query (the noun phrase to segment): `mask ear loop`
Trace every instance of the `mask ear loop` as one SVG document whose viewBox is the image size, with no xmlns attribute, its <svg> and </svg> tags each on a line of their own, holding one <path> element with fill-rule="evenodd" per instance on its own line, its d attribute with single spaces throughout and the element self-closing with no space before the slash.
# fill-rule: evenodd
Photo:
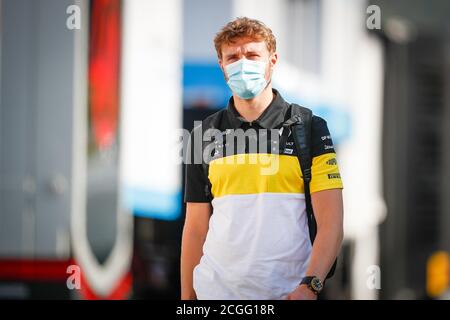
<svg viewBox="0 0 450 320">
<path fill-rule="evenodd" d="M 272 81 L 273 70 L 272 67 L 269 71 L 269 79 L 270 80 L 266 81 L 267 83 L 264 89 L 264 90 L 267 89 L 267 88 Z M 268 62 L 269 62 L 270 65 L 270 58 Z"/>
</svg>

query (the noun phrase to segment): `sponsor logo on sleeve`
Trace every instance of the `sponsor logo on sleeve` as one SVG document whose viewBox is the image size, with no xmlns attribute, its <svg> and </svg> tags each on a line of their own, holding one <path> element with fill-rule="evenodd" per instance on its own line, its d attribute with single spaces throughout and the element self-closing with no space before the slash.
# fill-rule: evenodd
<svg viewBox="0 0 450 320">
<path fill-rule="evenodd" d="M 331 174 L 328 174 L 328 179 L 341 179 L 341 177 L 339 173 L 335 173 Z"/>
</svg>

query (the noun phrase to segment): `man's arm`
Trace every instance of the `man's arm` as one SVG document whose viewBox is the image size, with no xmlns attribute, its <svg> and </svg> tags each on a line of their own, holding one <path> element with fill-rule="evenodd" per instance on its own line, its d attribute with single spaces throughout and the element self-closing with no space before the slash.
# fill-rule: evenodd
<svg viewBox="0 0 450 320">
<path fill-rule="evenodd" d="M 340 250 L 343 237 L 343 210 L 342 189 L 331 189 L 317 192 L 311 194 L 311 198 L 315 217 L 317 224 L 317 232 L 312 249 L 311 258 L 306 273 L 307 276 L 318 276 L 323 282 L 332 266 Z M 301 285 L 288 296 L 288 299 L 316 299 L 314 293 L 305 285 Z"/>
<path fill-rule="evenodd" d="M 340 250 L 343 237 L 343 210 L 342 189 L 330 189 L 311 194 L 311 198 L 315 217 L 317 224 L 317 231 L 312 250 L 311 259 L 307 270 L 306 275 L 315 275 L 324 281 L 336 258 Z"/>
<path fill-rule="evenodd" d="M 208 229 L 211 212 L 211 203 L 202 203 L 186 202 L 186 217 L 183 231 L 181 251 L 181 300 L 193 300 L 197 298 L 193 286 L 193 268 L 198 265 L 201 257 L 203 253 L 202 248 L 205 241 Z"/>
</svg>

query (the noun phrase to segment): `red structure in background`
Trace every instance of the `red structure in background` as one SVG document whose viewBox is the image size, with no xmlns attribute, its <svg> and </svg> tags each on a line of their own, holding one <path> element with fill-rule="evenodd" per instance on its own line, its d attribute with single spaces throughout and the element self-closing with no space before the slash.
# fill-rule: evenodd
<svg viewBox="0 0 450 320">
<path fill-rule="evenodd" d="M 119 104 L 120 53 L 121 33 L 121 0 L 96 0 L 91 2 L 90 30 L 89 51 L 89 109 L 91 129 L 91 134 L 96 147 L 100 149 L 106 149 L 112 145 L 116 139 L 117 135 Z"/>
<path fill-rule="evenodd" d="M 121 0 L 91 0 L 89 46 L 89 104 L 90 141 L 95 145 L 95 151 L 109 149 L 117 140 L 119 118 L 120 76 L 121 41 Z M 104 296 L 97 295 L 85 277 L 82 273 L 80 294 L 82 298 L 90 300 L 103 299 L 126 299 L 131 289 L 132 284 L 131 273 L 128 272 L 116 283 L 111 292 Z"/>
<path fill-rule="evenodd" d="M 0 279 L 6 279 L 10 281 L 26 281 L 61 282 L 65 283 L 68 277 L 67 268 L 75 263 L 72 259 L 66 260 L 46 259 L 14 259 L 6 260 L 4 259 L 0 261 Z"/>
<path fill-rule="evenodd" d="M 131 290 L 132 284 L 132 278 L 131 273 L 127 273 L 124 277 L 120 279 L 110 293 L 106 296 L 100 296 L 95 293 L 90 287 L 85 277 L 81 273 L 81 286 L 80 293 L 83 299 L 88 300 L 123 300 L 128 298 Z"/>
</svg>

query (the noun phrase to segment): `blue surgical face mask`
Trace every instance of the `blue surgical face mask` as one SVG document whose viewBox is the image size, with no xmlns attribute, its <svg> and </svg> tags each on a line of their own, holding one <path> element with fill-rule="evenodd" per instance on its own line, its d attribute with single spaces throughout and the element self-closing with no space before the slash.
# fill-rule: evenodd
<svg viewBox="0 0 450 320">
<path fill-rule="evenodd" d="M 252 99 L 261 93 L 267 85 L 267 82 L 265 78 L 265 74 L 267 62 L 250 60 L 243 58 L 226 66 L 225 69 L 228 79 L 227 83 L 233 92 L 243 99 Z"/>
</svg>

